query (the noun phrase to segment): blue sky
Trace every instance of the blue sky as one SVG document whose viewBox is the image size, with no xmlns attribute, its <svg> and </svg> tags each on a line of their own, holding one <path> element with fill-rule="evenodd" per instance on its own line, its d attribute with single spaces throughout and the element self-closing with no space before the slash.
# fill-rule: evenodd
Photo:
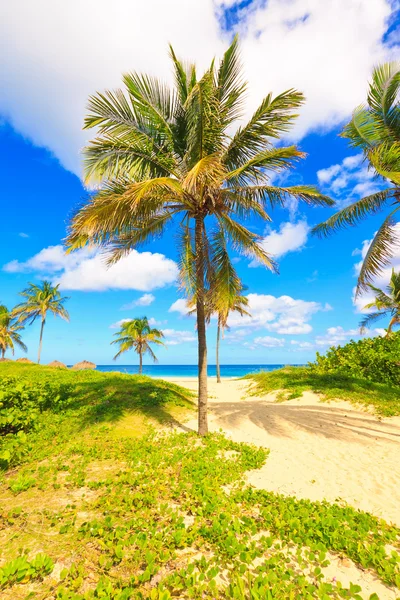
<svg viewBox="0 0 400 600">
<path fill-rule="evenodd" d="M 149 59 L 133 51 L 128 62 L 117 38 L 111 40 L 108 63 L 93 75 L 87 42 L 84 17 L 72 1 L 65 31 L 59 31 L 60 40 L 55 40 L 51 22 L 45 24 L 37 46 L 23 34 L 30 23 L 20 22 L 11 8 L 5 20 L 16 35 L 3 74 L 8 89 L 0 103 L 0 167 L 2 186 L 0 301 L 11 307 L 19 301 L 18 294 L 28 283 L 45 277 L 61 283 L 64 294 L 70 297 L 67 305 L 71 318 L 70 324 L 49 317 L 45 331 L 43 363 L 55 359 L 70 363 L 85 359 L 101 364 L 111 364 L 114 349 L 110 345 L 116 323 L 126 318 L 147 315 L 165 332 L 168 347 L 157 352 L 162 364 L 192 364 L 196 362 L 195 320 L 185 314 L 177 285 L 173 232 L 135 253 L 114 269 L 106 271 L 100 257 L 85 252 L 65 258 L 61 246 L 71 212 L 87 195 L 80 178 L 80 149 L 84 142 L 81 130 L 84 107 L 80 100 L 94 90 L 118 85 L 118 74 L 128 68 L 157 70 L 157 50 L 148 39 Z M 315 47 L 307 50 L 310 32 L 305 27 L 323 28 L 324 13 L 318 3 L 296 0 L 287 4 L 287 14 L 281 16 L 279 3 L 202 3 L 202 8 L 193 0 L 191 10 L 199 13 L 199 30 L 217 55 L 226 44 L 228 35 L 237 30 L 242 34 L 243 57 L 250 84 L 250 108 L 272 89 L 277 93 L 290 85 L 301 88 L 297 70 L 302 70 L 308 100 L 293 135 L 308 156 L 284 183 L 316 183 L 342 205 L 378 189 L 381 183 L 372 179 L 356 153 L 338 134 L 351 111 L 365 96 L 368 73 L 377 60 L 394 56 L 393 7 L 383 0 L 373 0 L 368 10 L 353 2 L 342 3 L 350 18 L 358 19 L 359 37 L 353 42 L 354 64 L 345 52 L 329 57 L 334 70 L 329 74 L 323 73 L 325 56 L 315 57 Z M 380 219 L 378 215 L 354 229 L 323 240 L 312 237 L 308 229 L 331 214 L 331 209 L 314 209 L 300 205 L 272 212 L 273 221 L 267 229 L 259 223 L 250 223 L 263 236 L 266 249 L 277 256 L 281 275 L 274 275 L 242 258 L 235 264 L 248 290 L 252 318 L 245 321 L 233 316 L 222 347 L 221 363 L 302 363 L 314 358 L 316 350 L 323 351 L 332 343 L 342 343 L 355 336 L 360 316 L 360 303 L 354 304 L 355 267 L 365 240 L 371 240 Z M 306 53 L 297 69 L 283 56 L 281 74 L 262 37 L 272 30 L 282 45 L 295 43 L 297 38 Z M 180 54 L 199 55 L 200 65 L 207 61 L 211 50 L 200 51 L 200 41 L 187 39 L 172 21 L 165 38 L 176 44 Z M 29 357 L 35 359 L 39 332 L 38 323 L 23 331 Z M 209 327 L 209 362 L 214 364 L 215 324 Z M 254 62 L 260 69 L 270 60 L 272 74 L 253 76 Z M 27 68 L 25 81 L 12 71 L 15 61 Z M 74 32 L 77 46 L 82 53 L 82 60 L 67 46 Z M 137 358 L 127 355 L 119 364 L 131 364 Z M 329 87 L 332 76 L 336 82 L 336 98 Z M 315 64 L 303 65 L 309 55 Z M 343 31 L 337 30 L 336 41 L 342 39 Z M 335 47 L 335 35 L 326 42 Z M 49 19 L 66 17 L 51 13 Z M 164 63 L 158 68 L 164 76 Z M 25 3 L 18 0 L 16 10 Z"/>
</svg>

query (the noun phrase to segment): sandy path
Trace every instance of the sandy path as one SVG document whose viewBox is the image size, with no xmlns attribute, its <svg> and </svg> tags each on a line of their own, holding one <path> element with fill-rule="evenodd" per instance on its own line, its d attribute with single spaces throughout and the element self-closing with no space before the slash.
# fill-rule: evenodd
<svg viewBox="0 0 400 600">
<path fill-rule="evenodd" d="M 273 402 L 273 394 L 260 398 L 246 396 L 246 386 L 242 381 L 226 380 L 219 384 L 211 377 L 209 381 L 210 431 L 222 429 L 234 440 L 248 442 L 269 448 L 271 452 L 266 464 L 260 470 L 249 473 L 249 482 L 256 487 L 312 500 L 345 501 L 355 507 L 372 513 L 400 526 L 400 417 L 380 419 L 344 401 L 326 403 L 320 402 L 315 394 L 307 393 L 300 399 L 279 403 Z M 196 379 L 181 379 L 174 381 L 191 389 L 196 389 Z M 187 425 L 196 429 L 196 421 L 190 421 Z"/>
</svg>

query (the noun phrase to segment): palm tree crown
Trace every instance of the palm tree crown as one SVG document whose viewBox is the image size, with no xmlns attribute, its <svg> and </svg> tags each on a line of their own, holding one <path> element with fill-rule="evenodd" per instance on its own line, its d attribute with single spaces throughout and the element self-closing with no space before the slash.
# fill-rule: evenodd
<svg viewBox="0 0 400 600">
<path fill-rule="evenodd" d="M 357 294 L 361 293 L 382 269 L 389 264 L 398 241 L 398 235 L 395 227 L 400 207 L 400 107 L 399 100 L 400 78 L 400 63 L 386 63 L 374 69 L 366 104 L 356 109 L 351 120 L 343 131 L 342 136 L 349 139 L 351 146 L 361 149 L 365 159 L 375 174 L 387 180 L 389 187 L 384 190 L 365 197 L 355 202 L 338 212 L 323 223 L 314 228 L 314 233 L 325 236 L 342 228 L 355 225 L 367 216 L 378 212 L 389 206 L 389 212 L 375 235 L 366 255 L 358 278 Z"/>
<path fill-rule="evenodd" d="M 39 285 L 30 283 L 28 288 L 19 294 L 24 298 L 24 301 L 16 306 L 13 311 L 14 316 L 18 317 L 18 321 L 24 325 L 29 320 L 31 325 L 38 317 L 41 321 L 41 325 L 39 346 L 38 355 L 38 361 L 40 364 L 40 359 L 43 335 L 43 331 L 46 320 L 47 313 L 51 312 L 54 316 L 58 316 L 69 322 L 69 317 L 68 313 L 64 307 L 64 304 L 68 298 L 61 296 L 58 285 L 54 286 L 48 281 L 44 281 Z"/>
<path fill-rule="evenodd" d="M 27 350 L 26 345 L 22 342 L 20 332 L 24 327 L 17 322 L 13 315 L 12 311 L 9 311 L 5 305 L 0 305 L 0 347 L 1 357 L 4 358 L 6 352 L 9 348 L 14 356 L 15 345 L 22 349 L 25 353 Z"/>
<path fill-rule="evenodd" d="M 114 335 L 118 338 L 114 340 L 110 343 L 119 345 L 119 351 L 114 357 L 114 361 L 123 353 L 132 349 L 139 354 L 140 362 L 139 373 L 142 373 L 142 358 L 144 354 L 149 353 L 154 362 L 158 362 L 156 357 L 149 344 L 163 345 L 162 338 L 164 337 L 163 332 L 155 328 L 151 328 L 147 318 L 143 317 L 123 322 L 120 330 Z"/>
<path fill-rule="evenodd" d="M 375 311 L 365 316 L 360 325 L 362 332 L 365 332 L 366 328 L 374 322 L 379 319 L 390 316 L 391 318 L 387 330 L 387 336 L 391 333 L 394 326 L 400 325 L 400 272 L 396 273 L 392 268 L 392 275 L 386 292 L 370 284 L 367 287 L 376 294 L 374 301 L 366 305 L 363 309 L 376 309 Z"/>
<path fill-rule="evenodd" d="M 214 61 L 202 76 L 198 78 L 195 66 L 180 62 L 171 47 L 171 57 L 175 75 L 175 86 L 172 90 L 154 77 L 134 73 L 123 75 L 125 91 L 99 93 L 89 99 L 89 113 L 85 121 L 85 128 L 97 127 L 98 135 L 85 150 L 85 169 L 87 182 L 101 182 L 101 189 L 77 212 L 72 221 L 67 243 L 70 250 L 91 243 L 108 246 L 110 262 L 116 261 L 127 252 L 162 234 L 173 223 L 177 228 L 181 283 L 188 297 L 196 299 L 199 358 L 199 432 L 207 433 L 207 355 L 204 305 L 206 289 L 215 287 L 215 281 L 229 293 L 235 271 L 229 257 L 229 245 L 271 269 L 275 268 L 273 260 L 260 244 L 261 237 L 251 231 L 241 222 L 246 217 L 254 216 L 265 221 L 271 219 L 266 211 L 268 206 L 282 206 L 287 198 L 294 197 L 311 204 L 325 205 L 334 203 L 311 186 L 277 187 L 270 184 L 270 173 L 288 169 L 305 155 L 293 145 L 284 147 L 273 145 L 289 129 L 304 98 L 300 92 L 291 89 L 275 97 L 267 95 L 248 123 L 241 126 L 231 135 L 234 122 L 241 116 L 246 85 L 242 78 L 237 39 L 235 39 L 217 67 Z"/>
</svg>

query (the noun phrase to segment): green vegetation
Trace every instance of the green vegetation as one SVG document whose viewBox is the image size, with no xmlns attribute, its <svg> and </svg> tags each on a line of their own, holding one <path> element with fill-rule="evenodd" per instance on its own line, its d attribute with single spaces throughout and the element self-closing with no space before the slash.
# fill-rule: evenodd
<svg viewBox="0 0 400 600">
<path fill-rule="evenodd" d="M 28 288 L 21 292 L 20 294 L 25 300 L 13 309 L 13 316 L 18 317 L 18 322 L 24 325 L 26 323 L 32 324 L 38 318 L 41 323 L 38 353 L 38 358 L 37 362 L 40 363 L 44 327 L 46 322 L 47 313 L 51 313 L 69 322 L 69 315 L 64 305 L 68 297 L 61 297 L 58 285 L 54 286 L 48 281 L 42 281 L 40 285 L 30 283 Z"/>
<path fill-rule="evenodd" d="M 207 378 L 206 293 L 217 289 L 219 298 L 231 297 L 238 277 L 230 257 L 230 247 L 274 270 L 274 262 L 261 243 L 263 238 L 246 227 L 244 218 L 254 217 L 264 222 L 271 220 L 266 210 L 293 198 L 318 206 L 332 205 L 333 201 L 319 193 L 315 187 L 306 185 L 279 187 L 271 185 L 271 174 L 288 170 L 306 155 L 295 146 L 283 147 L 277 142 L 290 128 L 304 99 L 302 92 L 290 89 L 275 97 L 268 93 L 249 121 L 239 126 L 238 118 L 242 116 L 246 87 L 240 62 L 238 40 L 236 37 L 218 65 L 214 60 L 205 73 L 198 78 L 195 65 L 179 61 L 171 47 L 170 52 L 175 75 L 175 87 L 171 89 L 154 77 L 134 73 L 123 75 L 124 90 L 97 93 L 89 99 L 89 113 L 85 120 L 85 128 L 96 128 L 97 135 L 84 150 L 86 181 L 101 182 L 101 188 L 76 214 L 72 220 L 67 243 L 70 250 L 93 244 L 107 247 L 109 262 L 115 262 L 131 250 L 163 234 L 166 229 L 175 224 L 180 266 L 180 279 L 187 296 L 196 301 L 199 368 L 199 434 L 207 434 Z"/>
<path fill-rule="evenodd" d="M 21 395 L 26 397 L 29 411 L 33 408 L 35 394 L 38 398 L 38 413 L 29 424 L 13 423 L 13 434 L 25 429 L 27 452 L 18 458 L 19 466 L 4 472 L 1 485 L 2 553 L 0 587 L 3 600 L 26 599 L 86 600 L 100 598 L 109 600 L 195 598 L 251 600 L 313 598 L 361 598 L 359 585 L 344 586 L 325 571 L 332 557 L 346 557 L 363 569 L 370 569 L 386 586 L 400 585 L 400 531 L 373 516 L 347 507 L 291 498 L 249 488 L 244 481 L 245 471 L 261 467 L 269 454 L 263 449 L 233 442 L 218 434 L 198 438 L 195 434 L 161 431 L 159 426 L 177 422 L 191 410 L 190 398 L 185 390 L 165 382 L 138 376 L 57 370 L 32 365 L 0 364 L 0 379 L 10 407 L 12 403 L 10 379 L 19 378 L 14 403 L 22 413 Z M 127 430 L 127 418 L 138 414 L 142 419 L 139 429 Z M 52 401 L 51 388 L 58 389 L 57 401 Z"/>
<path fill-rule="evenodd" d="M 397 244 L 396 225 L 396 214 L 400 208 L 399 198 L 400 190 L 400 110 L 399 105 L 400 75 L 399 62 L 392 62 L 376 67 L 373 72 L 366 105 L 359 107 L 354 111 L 352 120 L 344 128 L 342 136 L 350 140 L 351 146 L 362 151 L 365 159 L 375 175 L 386 180 L 388 187 L 384 190 L 365 197 L 351 204 L 338 212 L 323 223 L 314 228 L 314 232 L 322 236 L 328 235 L 342 228 L 353 226 L 368 216 L 387 208 L 389 211 L 373 239 L 364 259 L 358 278 L 357 294 L 367 289 L 369 284 L 390 262 Z"/>
<path fill-rule="evenodd" d="M 155 363 L 157 359 L 149 344 L 164 345 L 162 339 L 164 336 L 161 330 L 150 327 L 147 317 L 143 317 L 123 322 L 120 329 L 115 335 L 117 339 L 110 343 L 119 345 L 119 351 L 114 358 L 115 360 L 123 353 L 133 349 L 139 356 L 139 374 L 142 374 L 142 369 L 143 355 L 148 353 Z"/>
<path fill-rule="evenodd" d="M 20 332 L 24 327 L 18 323 L 11 311 L 9 311 L 5 305 L 0 305 L 0 346 L 1 358 L 5 359 L 5 354 L 9 348 L 14 356 L 15 345 L 24 351 L 28 350 L 26 346 L 22 341 Z"/>
<path fill-rule="evenodd" d="M 371 382 L 388 384 L 397 387 L 397 393 L 400 394 L 400 331 L 384 337 L 367 338 L 357 341 L 351 341 L 343 346 L 331 347 L 324 356 L 317 353 L 316 362 L 309 365 L 316 374 L 336 374 L 351 377 L 362 378 Z"/>
<path fill-rule="evenodd" d="M 277 400 L 286 400 L 298 398 L 306 391 L 310 391 L 320 394 L 324 400 L 339 399 L 374 407 L 377 413 L 384 416 L 400 415 L 400 389 L 392 385 L 372 382 L 363 378 L 334 372 L 323 373 L 311 367 L 285 367 L 285 368 L 270 372 L 262 372 L 245 376 L 245 378 L 253 383 L 250 394 L 259 395 L 277 391 Z"/>
<path fill-rule="evenodd" d="M 368 289 L 375 294 L 375 299 L 364 307 L 364 309 L 375 309 L 375 311 L 366 315 L 360 325 L 362 331 L 366 329 L 372 323 L 382 318 L 390 316 L 390 321 L 387 328 L 387 335 L 391 334 L 393 327 L 400 325 L 400 272 L 396 273 L 393 268 L 391 276 L 386 292 L 368 283 Z"/>
</svg>

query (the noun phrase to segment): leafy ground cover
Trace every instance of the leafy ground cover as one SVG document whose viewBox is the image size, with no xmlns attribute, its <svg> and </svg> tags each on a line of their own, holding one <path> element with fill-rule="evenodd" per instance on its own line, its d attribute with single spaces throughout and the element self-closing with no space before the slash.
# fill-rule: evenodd
<svg viewBox="0 0 400 600">
<path fill-rule="evenodd" d="M 15 465 L 3 471 L 0 493 L 0 546 L 3 552 L 0 567 L 0 596 L 6 600 L 27 598 L 68 600 L 107 599 L 112 600 L 190 598 L 278 599 L 317 598 L 362 598 L 359 586 L 344 585 L 326 574 L 331 556 L 341 556 L 372 572 L 388 586 L 400 586 L 400 531 L 371 515 L 347 507 L 285 497 L 246 486 L 245 472 L 262 466 L 269 453 L 264 449 L 232 442 L 219 433 L 200 439 L 194 434 L 164 428 L 191 411 L 190 397 L 179 387 L 142 377 L 89 373 L 53 372 L 41 367 L 19 367 L 0 365 L 0 379 L 13 376 L 26 386 L 44 384 L 54 375 L 57 386 L 68 385 L 62 408 L 51 409 L 47 399 L 35 423 L 26 433 L 29 451 L 21 455 Z M 130 429 L 120 424 L 128 415 L 140 414 L 141 426 Z"/>
<path fill-rule="evenodd" d="M 390 384 L 378 383 L 338 372 L 332 372 L 322 373 L 311 367 L 285 367 L 285 368 L 270 372 L 262 372 L 244 377 L 253 384 L 250 393 L 256 395 L 266 394 L 278 390 L 277 399 L 281 400 L 298 398 L 306 391 L 312 391 L 321 395 L 323 400 L 340 399 L 367 406 L 373 407 L 377 414 L 384 416 L 391 416 L 400 415 L 400 387 Z"/>
</svg>

